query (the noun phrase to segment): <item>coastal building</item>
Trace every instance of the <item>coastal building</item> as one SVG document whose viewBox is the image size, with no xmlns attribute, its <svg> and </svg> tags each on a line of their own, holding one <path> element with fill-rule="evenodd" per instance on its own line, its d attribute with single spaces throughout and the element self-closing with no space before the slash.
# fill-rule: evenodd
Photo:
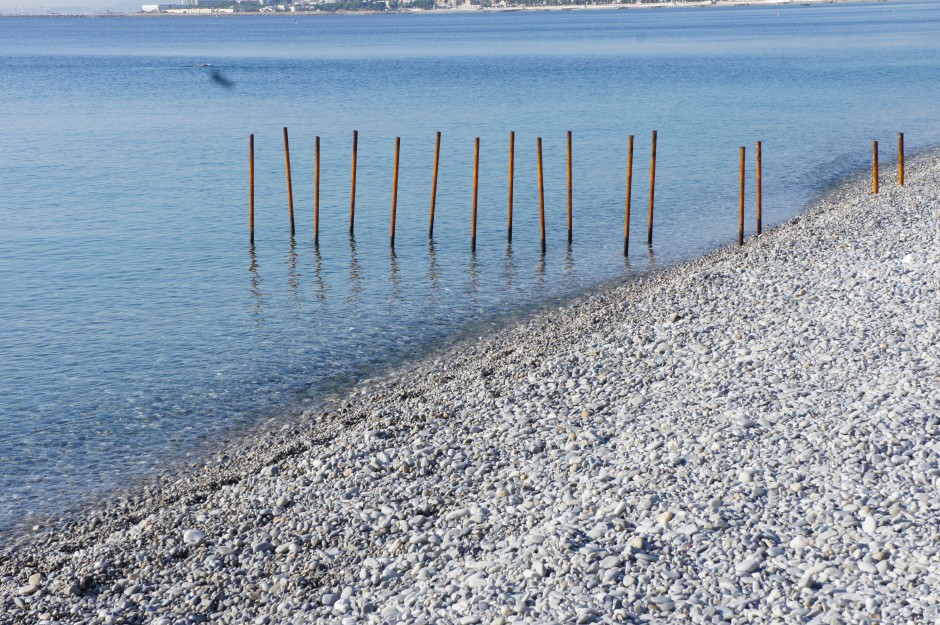
<svg viewBox="0 0 940 625">
<path fill-rule="evenodd" d="M 153 4 L 141 5 L 141 12 L 148 13 L 198 14 L 215 13 L 230 13 L 234 12 L 234 7 L 242 0 L 184 0 L 182 4 Z"/>
<path fill-rule="evenodd" d="M 194 14 L 199 15 L 203 14 L 234 13 L 235 11 L 232 0 L 208 0 L 213 4 L 209 5 L 205 4 L 206 0 L 202 0 L 198 6 L 194 5 L 160 4 L 141 5 L 141 12 L 146 13 L 188 14 Z"/>
</svg>

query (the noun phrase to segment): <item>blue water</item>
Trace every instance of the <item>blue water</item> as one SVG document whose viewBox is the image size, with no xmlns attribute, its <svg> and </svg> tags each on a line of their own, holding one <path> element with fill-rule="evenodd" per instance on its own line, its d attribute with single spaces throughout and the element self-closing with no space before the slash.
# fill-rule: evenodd
<svg viewBox="0 0 940 625">
<path fill-rule="evenodd" d="M 0 418 L 0 530 L 30 517 L 91 501 L 94 494 L 167 467 L 263 418 L 289 419 L 330 391 L 540 303 L 707 251 L 736 240 L 738 147 L 748 146 L 748 234 L 753 233 L 753 145 L 764 142 L 764 224 L 770 226 L 795 215 L 814 192 L 868 163 L 871 139 L 881 139 L 883 160 L 892 161 L 897 131 L 905 131 L 909 151 L 940 143 L 940 9 L 930 1 L 847 5 L 433 15 L 104 19 L 0 19 Z M 627 135 L 636 135 L 631 256 L 621 256 Z M 659 130 L 654 247 L 645 246 L 650 130 Z M 535 138 L 544 142 L 548 250 L 540 256 Z M 426 240 L 434 134 L 443 133 L 434 243 Z M 477 254 L 470 254 L 473 138 L 482 139 Z M 516 130 L 515 221 L 511 248 L 506 241 L 508 131 Z M 297 235 L 290 240 L 281 127 L 290 128 Z M 566 246 L 566 130 L 574 136 L 574 244 Z M 320 248 L 313 247 L 313 136 L 322 137 Z M 351 130 L 360 131 L 355 242 L 348 237 Z M 388 246 L 394 137 L 402 142 L 395 255 Z M 256 242 L 248 246 L 248 133 L 256 137 Z M 214 69 L 235 85 L 228 90 L 210 78 Z"/>
</svg>

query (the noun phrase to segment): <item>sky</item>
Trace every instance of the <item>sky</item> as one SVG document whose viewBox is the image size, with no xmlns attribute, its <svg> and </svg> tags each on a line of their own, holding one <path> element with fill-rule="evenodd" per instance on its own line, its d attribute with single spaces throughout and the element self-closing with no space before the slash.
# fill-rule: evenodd
<svg viewBox="0 0 940 625">
<path fill-rule="evenodd" d="M 103 11 L 107 10 L 123 12 L 139 10 L 141 4 L 147 3 L 151 0 L 142 0 L 138 2 L 128 0 L 0 0 L 0 13 L 6 14 L 15 13 L 44 13 L 48 11 L 60 13 L 74 13 Z"/>
</svg>

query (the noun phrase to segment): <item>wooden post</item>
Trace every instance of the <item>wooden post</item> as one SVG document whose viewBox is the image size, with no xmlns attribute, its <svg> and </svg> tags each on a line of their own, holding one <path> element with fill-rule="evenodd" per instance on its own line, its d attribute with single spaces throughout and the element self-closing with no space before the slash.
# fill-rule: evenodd
<svg viewBox="0 0 940 625">
<path fill-rule="evenodd" d="M 250 238 L 250 242 L 253 246 L 254 240 L 254 157 L 254 135 L 250 133 L 249 146 L 249 187 L 250 205 L 249 216 Z"/>
<path fill-rule="evenodd" d="M 544 195 L 543 172 L 542 147 L 542 141 L 540 137 L 537 140 L 538 166 L 538 181 L 539 191 L 540 213 L 541 250 L 543 255 L 546 253 L 545 216 Z"/>
<path fill-rule="evenodd" d="M 571 245 L 573 238 L 572 224 L 573 202 L 572 177 L 572 131 L 567 131 L 567 154 L 568 158 L 567 165 L 568 195 L 568 244 Z"/>
<path fill-rule="evenodd" d="M 314 216 L 314 244 L 318 246 L 319 228 L 320 189 L 320 136 L 315 136 L 315 175 Z"/>
<path fill-rule="evenodd" d="M 898 138 L 898 181 L 900 186 L 904 186 L 904 133 L 899 133 Z"/>
<path fill-rule="evenodd" d="M 289 206 L 291 233 L 292 237 L 295 233 L 294 212 L 293 208 L 291 172 L 289 146 L 288 133 L 287 127 L 283 127 L 283 132 L 285 156 L 287 187 Z"/>
<path fill-rule="evenodd" d="M 508 242 L 511 243 L 512 239 L 513 211 L 514 174 L 514 131 L 511 131 L 509 142 L 509 160 L 508 183 L 508 221 L 507 232 Z"/>
<path fill-rule="evenodd" d="M 433 170 L 433 174 L 430 211 L 429 238 L 433 238 L 434 220 L 435 216 L 436 196 L 438 177 L 439 159 L 441 139 L 441 133 L 439 130 L 436 134 L 436 143 Z"/>
<path fill-rule="evenodd" d="M 477 216 L 478 187 L 479 175 L 479 151 L 480 141 L 478 136 L 475 140 L 474 168 L 473 191 L 472 224 L 471 248 L 471 252 L 475 254 L 476 240 Z"/>
<path fill-rule="evenodd" d="M 358 136 L 358 131 L 354 130 L 353 134 L 352 157 L 351 189 L 350 200 L 350 236 L 354 236 L 355 205 L 356 191 L 357 148 Z"/>
<path fill-rule="evenodd" d="M 740 245 L 744 245 L 744 223 L 745 201 L 745 146 L 740 146 L 740 162 L 739 185 L 739 233 L 738 240 Z"/>
<path fill-rule="evenodd" d="M 634 136 L 629 134 L 628 141 L 628 155 L 626 181 L 626 196 L 625 215 L 624 238 L 624 257 L 628 256 L 629 250 L 630 221 L 631 203 L 633 166 Z"/>
<path fill-rule="evenodd" d="M 394 167 L 393 182 L 392 207 L 391 216 L 390 239 L 390 247 L 394 250 L 396 218 L 399 168 L 400 138 L 396 136 L 395 145 Z"/>
<path fill-rule="evenodd" d="M 648 245 L 652 245 L 653 239 L 653 225 L 654 207 L 655 185 L 656 152 L 657 140 L 657 130 L 652 130 L 651 157 L 650 182 L 649 216 L 648 214 Z"/>
<path fill-rule="evenodd" d="M 762 142 L 757 140 L 756 145 L 756 231 L 758 235 L 762 235 Z"/>
<path fill-rule="evenodd" d="M 878 142 L 873 140 L 873 193 L 877 195 L 879 191 L 878 168 Z"/>
</svg>

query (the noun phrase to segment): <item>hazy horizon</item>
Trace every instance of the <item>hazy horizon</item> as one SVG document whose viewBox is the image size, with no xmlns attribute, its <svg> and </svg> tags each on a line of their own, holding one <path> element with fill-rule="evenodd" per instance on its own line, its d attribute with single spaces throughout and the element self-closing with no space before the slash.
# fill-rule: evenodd
<svg viewBox="0 0 940 625">
<path fill-rule="evenodd" d="M 146 0 L 139 2 L 116 0 L 79 0 L 73 3 L 55 2 L 43 2 L 16 0 L 0 0 L 0 13 L 43 13 L 47 11 L 60 12 L 115 11 L 134 11 L 140 9 L 140 5 L 146 3 Z"/>
</svg>

